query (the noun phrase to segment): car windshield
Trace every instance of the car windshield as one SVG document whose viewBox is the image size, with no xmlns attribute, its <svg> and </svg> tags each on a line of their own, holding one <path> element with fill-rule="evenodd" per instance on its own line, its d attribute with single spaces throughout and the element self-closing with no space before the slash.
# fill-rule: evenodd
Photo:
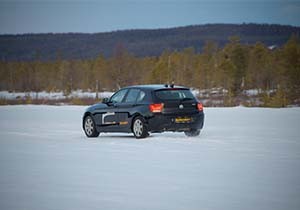
<svg viewBox="0 0 300 210">
<path fill-rule="evenodd" d="M 165 100 L 190 100 L 194 99 L 194 97 L 190 90 L 184 89 L 166 89 L 164 90 L 159 90 L 155 92 L 156 96 L 160 99 Z"/>
</svg>

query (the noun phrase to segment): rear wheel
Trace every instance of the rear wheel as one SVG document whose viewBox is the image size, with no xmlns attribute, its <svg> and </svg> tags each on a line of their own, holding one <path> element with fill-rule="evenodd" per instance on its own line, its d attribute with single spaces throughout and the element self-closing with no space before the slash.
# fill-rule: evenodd
<svg viewBox="0 0 300 210">
<path fill-rule="evenodd" d="M 86 118 L 85 116 L 84 123 L 84 130 L 87 137 L 97 137 L 99 136 L 99 132 L 96 129 L 96 128 L 93 118 L 91 116 L 87 116 Z"/>
<path fill-rule="evenodd" d="M 145 125 L 145 121 L 143 117 L 139 116 L 140 117 L 136 117 L 133 121 L 133 124 L 132 129 L 134 136 L 139 139 L 140 138 L 147 138 L 145 137 L 149 136 L 147 126 Z"/>
<path fill-rule="evenodd" d="M 186 131 L 184 132 L 186 136 L 190 137 L 194 137 L 199 136 L 201 130 L 199 129 L 193 129 L 189 131 Z"/>
</svg>

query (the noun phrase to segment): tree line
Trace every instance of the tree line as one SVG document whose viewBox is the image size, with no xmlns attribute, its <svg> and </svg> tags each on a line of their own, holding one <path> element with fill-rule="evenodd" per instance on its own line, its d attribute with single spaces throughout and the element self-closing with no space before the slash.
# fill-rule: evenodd
<svg viewBox="0 0 300 210">
<path fill-rule="evenodd" d="M 274 45 L 282 46 L 292 34 L 300 34 L 300 27 L 285 25 L 244 23 L 246 24 L 212 24 L 185 26 L 181 27 L 162 29 L 126 30 L 98 33 L 61 33 L 33 34 L 9 35 L 0 35 L 0 59 L 4 61 L 34 61 L 38 56 L 42 61 L 50 60 L 54 60 L 58 57 L 68 60 L 73 59 L 95 59 L 100 53 L 106 58 L 113 56 L 116 43 L 122 43 L 130 53 L 138 57 L 153 56 L 160 56 L 165 49 L 169 49 L 169 51 L 181 51 L 188 47 L 193 47 L 196 53 L 201 52 L 206 40 L 212 40 L 222 47 L 228 42 L 228 37 L 238 35 L 244 44 L 253 44 L 259 41 L 269 46 Z"/>
<path fill-rule="evenodd" d="M 113 51 L 113 56 L 106 58 L 102 55 L 92 59 L 86 59 L 66 60 L 59 57 L 52 61 L 43 61 L 37 56 L 35 61 L 0 61 L 0 90 L 19 91 L 63 91 L 66 95 L 73 90 L 80 89 L 90 91 L 113 91 L 125 86 L 139 84 L 164 83 L 173 83 L 200 89 L 223 88 L 226 92 L 224 100 L 228 101 L 228 105 L 233 105 L 242 97 L 244 90 L 255 89 L 259 90 L 261 98 L 265 106 L 275 104 L 275 106 L 285 106 L 289 104 L 300 104 L 300 44 L 298 36 L 292 36 L 283 46 L 271 48 L 259 42 L 252 44 L 242 44 L 239 37 L 233 35 L 224 47 L 219 47 L 215 42 L 207 41 L 200 54 L 193 48 L 186 48 L 180 51 L 172 51 L 166 50 L 159 56 L 137 57 L 128 52 L 122 44 L 118 44 Z"/>
</svg>

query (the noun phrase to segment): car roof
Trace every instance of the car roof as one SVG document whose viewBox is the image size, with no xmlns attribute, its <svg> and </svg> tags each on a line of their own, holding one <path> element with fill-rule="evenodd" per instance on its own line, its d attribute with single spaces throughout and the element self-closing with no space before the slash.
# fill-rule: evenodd
<svg viewBox="0 0 300 210">
<path fill-rule="evenodd" d="M 172 88 L 171 85 L 161 84 L 148 84 L 146 85 L 137 85 L 125 87 L 126 88 L 139 88 L 153 90 L 169 89 L 177 88 L 182 89 L 190 89 L 187 87 L 174 85 Z"/>
</svg>

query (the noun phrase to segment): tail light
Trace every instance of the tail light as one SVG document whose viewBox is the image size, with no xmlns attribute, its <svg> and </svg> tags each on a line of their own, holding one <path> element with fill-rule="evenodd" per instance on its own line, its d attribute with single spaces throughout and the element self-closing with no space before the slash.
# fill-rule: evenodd
<svg viewBox="0 0 300 210">
<path fill-rule="evenodd" d="M 198 102 L 197 105 L 198 112 L 199 111 L 203 111 L 203 104 Z"/>
<path fill-rule="evenodd" d="M 164 105 L 163 103 L 158 103 L 160 104 L 151 104 L 150 103 L 149 108 L 152 113 L 161 113 L 163 109 Z"/>
</svg>

